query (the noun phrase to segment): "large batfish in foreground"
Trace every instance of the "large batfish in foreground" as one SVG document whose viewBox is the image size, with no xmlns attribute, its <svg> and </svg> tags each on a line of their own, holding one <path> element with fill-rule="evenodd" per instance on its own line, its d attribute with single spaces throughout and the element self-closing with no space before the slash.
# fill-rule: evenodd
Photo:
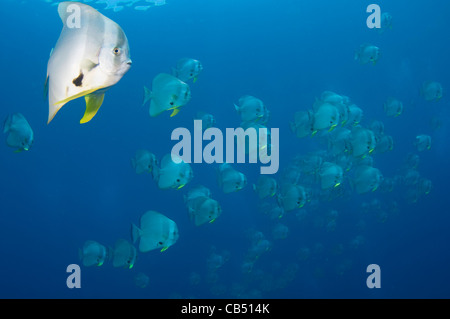
<svg viewBox="0 0 450 319">
<path fill-rule="evenodd" d="M 61 2 L 58 7 L 58 12 L 63 24 L 63 28 L 57 43 L 48 61 L 46 87 L 48 89 L 49 105 L 48 124 L 55 115 L 67 102 L 84 96 L 86 101 L 86 111 L 80 123 L 85 123 L 91 120 L 96 114 L 103 102 L 105 91 L 117 83 L 130 68 L 131 62 L 127 37 L 119 25 L 89 6 L 78 2 Z"/>
</svg>

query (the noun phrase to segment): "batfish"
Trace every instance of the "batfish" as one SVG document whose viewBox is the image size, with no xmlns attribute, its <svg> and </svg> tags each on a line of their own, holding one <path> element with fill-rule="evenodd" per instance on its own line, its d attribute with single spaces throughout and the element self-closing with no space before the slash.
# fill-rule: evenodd
<svg viewBox="0 0 450 319">
<path fill-rule="evenodd" d="M 80 123 L 89 122 L 96 114 L 103 102 L 105 90 L 116 84 L 131 67 L 131 63 L 128 40 L 124 32 L 119 25 L 89 6 L 78 2 L 61 2 L 58 7 L 58 12 L 63 24 L 63 29 L 48 62 L 46 85 L 49 101 L 49 111 L 48 122 L 49 124 L 56 114 L 64 105 L 70 101 L 84 96 L 86 103 L 86 111 Z"/>
</svg>

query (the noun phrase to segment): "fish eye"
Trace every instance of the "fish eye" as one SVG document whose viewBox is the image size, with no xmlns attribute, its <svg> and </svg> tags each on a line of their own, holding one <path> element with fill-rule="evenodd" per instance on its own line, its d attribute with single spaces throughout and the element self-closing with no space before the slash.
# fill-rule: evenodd
<svg viewBox="0 0 450 319">
<path fill-rule="evenodd" d="M 115 47 L 113 50 L 113 52 L 116 56 L 120 55 L 121 51 L 120 48 Z"/>
<path fill-rule="evenodd" d="M 170 106 L 171 104 L 173 107 L 174 103 L 175 102 L 170 102 Z"/>
<path fill-rule="evenodd" d="M 178 182 L 180 182 L 180 179 L 175 180 Z"/>
</svg>

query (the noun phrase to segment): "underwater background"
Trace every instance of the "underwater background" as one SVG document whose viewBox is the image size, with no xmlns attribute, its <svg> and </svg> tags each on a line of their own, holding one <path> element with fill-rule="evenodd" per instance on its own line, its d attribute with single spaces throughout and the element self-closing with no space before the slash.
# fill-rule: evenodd
<svg viewBox="0 0 450 319">
<path fill-rule="evenodd" d="M 117 12 L 105 9 L 105 3 L 88 3 L 119 24 L 128 37 L 133 65 L 121 81 L 107 92 L 103 106 L 91 123 L 78 124 L 85 110 L 84 99 L 71 100 L 47 126 L 48 102 L 43 95 L 48 57 L 63 27 L 56 7 L 45 1 L 11 1 L 3 1 L 0 16 L 2 31 L 1 119 L 18 111 L 25 116 L 34 132 L 34 143 L 29 151 L 16 153 L 3 142 L 0 146 L 0 245 L 1 249 L 0 298 L 449 298 L 450 197 L 448 191 L 450 150 L 448 144 L 450 114 L 447 95 L 450 45 L 447 40 L 449 4 L 446 0 L 421 1 L 289 0 L 167 0 L 165 4 L 140 12 L 131 6 Z M 224 194 L 217 184 L 217 164 L 191 164 L 195 178 L 180 190 L 160 190 L 149 174 L 136 174 L 130 162 L 138 149 L 148 149 L 160 159 L 176 143 L 169 138 L 176 127 L 185 127 L 193 131 L 193 119 L 199 110 L 213 114 L 220 129 L 239 127 L 240 119 L 233 106 L 241 96 L 248 94 L 260 98 L 271 112 L 267 127 L 280 129 L 280 169 L 273 177 L 279 180 L 294 157 L 328 149 L 317 137 L 297 138 L 290 128 L 295 112 L 309 109 L 326 89 L 347 96 L 365 112 L 361 124 L 366 127 L 374 120 L 381 121 L 394 142 L 393 151 L 373 155 L 374 164 L 386 178 L 399 180 L 408 154 L 417 154 L 421 160 L 416 170 L 433 184 L 431 193 L 411 198 L 408 186 L 400 183 L 391 190 L 358 194 L 345 182 L 345 192 L 325 196 L 279 218 L 262 213 L 259 199 L 251 187 L 258 179 L 260 164 L 232 164 L 247 176 L 248 185 L 238 192 Z M 130 228 L 148 209 L 160 212 L 176 222 L 179 230 L 179 240 L 166 251 L 140 252 L 132 269 L 114 268 L 108 261 L 99 267 L 83 267 L 77 253 L 87 239 L 112 247 L 119 237 L 131 241 Z M 144 85 L 149 87 L 157 73 L 168 72 L 183 57 L 198 59 L 203 64 L 203 71 L 191 86 L 192 100 L 173 118 L 167 113 L 152 119 L 142 103 Z M 222 208 L 222 215 L 213 222 L 196 227 L 189 218 L 184 199 L 190 186 L 206 185 Z M 393 28 L 382 33 L 367 27 L 367 5 L 375 3 L 393 16 Z M 272 247 L 255 259 L 251 271 L 242 271 L 255 232 L 262 232 Z M 381 56 L 376 65 L 362 65 L 354 59 L 355 51 L 364 43 L 372 43 L 380 48 Z M 436 81 L 442 84 L 445 96 L 438 102 L 426 101 L 419 93 L 424 81 Z M 390 95 L 404 102 L 404 112 L 396 118 L 387 117 L 382 105 Z M 81 264 L 81 289 L 69 289 L 66 285 L 67 265 Z M 369 289 L 366 284 L 368 264 L 378 264 L 381 269 L 381 288 Z M 415 136 L 427 133 L 432 139 L 432 148 L 419 153 L 414 144 Z M 288 228 L 288 236 L 277 236 L 273 229 L 280 223 Z M 150 279 L 144 289 L 136 284 L 136 276 L 141 273 Z M 334 227 L 326 228 L 329 211 L 338 212 Z M 220 254 L 222 262 L 215 265 L 210 258 Z M 354 238 L 363 238 L 362 244 L 354 245 Z"/>
</svg>

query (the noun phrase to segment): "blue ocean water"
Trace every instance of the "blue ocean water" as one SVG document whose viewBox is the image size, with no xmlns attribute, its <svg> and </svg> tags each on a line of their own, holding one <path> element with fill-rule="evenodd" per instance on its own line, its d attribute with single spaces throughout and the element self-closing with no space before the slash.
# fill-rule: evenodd
<svg viewBox="0 0 450 319">
<path fill-rule="evenodd" d="M 48 126 L 48 103 L 42 95 L 50 49 L 54 47 L 62 27 L 56 8 L 45 1 L 3 1 L 0 19 L 3 29 L 1 57 L 3 63 L 1 119 L 14 112 L 22 112 L 34 130 L 35 142 L 28 152 L 15 153 L 4 142 L 0 147 L 0 241 L 2 255 L 0 270 L 0 298 L 449 298 L 449 208 L 448 183 L 450 179 L 448 138 L 449 114 L 447 92 L 450 48 L 446 40 L 450 4 L 444 0 L 424 1 L 274 0 L 167 0 L 167 4 L 142 12 L 127 7 L 119 13 L 104 9 L 104 5 L 93 3 L 98 10 L 121 25 L 129 40 L 133 65 L 119 83 L 107 92 L 103 106 L 92 122 L 79 125 L 85 106 L 82 98 L 65 105 Z M 347 193 L 335 198 L 305 205 L 303 219 L 298 211 L 287 212 L 281 219 L 273 219 L 258 210 L 260 201 L 251 186 L 258 178 L 260 164 L 234 164 L 235 168 L 246 174 L 249 184 L 239 192 L 224 194 L 217 184 L 215 164 L 192 164 L 194 179 L 181 190 L 160 190 L 149 174 L 137 175 L 129 162 L 139 148 L 148 149 L 160 158 L 176 143 L 170 139 L 172 130 L 178 127 L 193 129 L 193 118 L 199 110 L 214 114 L 220 129 L 239 127 L 240 120 L 233 106 L 241 96 L 248 94 L 260 98 L 271 112 L 268 127 L 280 129 L 280 170 L 274 177 L 279 180 L 293 157 L 328 148 L 313 137 L 298 139 L 288 126 L 296 111 L 309 110 L 322 92 L 327 90 L 346 95 L 364 111 L 363 126 L 368 126 L 372 120 L 383 121 L 386 133 L 393 137 L 394 147 L 391 152 L 373 155 L 374 164 L 386 178 L 400 176 L 407 154 L 419 154 L 418 172 L 433 183 L 432 191 L 413 202 L 405 185 L 395 186 L 392 192 L 377 191 L 366 194 Z M 68 264 L 81 264 L 77 251 L 87 239 L 111 246 L 120 238 L 131 240 L 130 227 L 148 210 L 157 210 L 177 222 L 180 235 L 178 241 L 165 252 L 153 251 L 139 254 L 133 269 L 115 268 L 108 262 L 99 267 L 81 267 L 81 289 L 69 289 L 66 285 Z M 192 99 L 174 118 L 166 114 L 153 118 L 148 115 L 148 106 L 142 107 L 143 85 L 149 86 L 157 73 L 168 72 L 183 56 L 198 59 L 204 68 L 197 81 L 191 85 Z M 215 222 L 197 227 L 190 221 L 183 197 L 192 185 L 207 186 L 224 211 Z M 372 2 L 393 15 L 393 29 L 382 33 L 366 27 L 366 8 Z M 251 273 L 241 271 L 255 231 L 261 231 L 273 246 L 255 261 Z M 362 65 L 354 60 L 354 52 L 365 42 L 379 46 L 382 53 L 377 65 Z M 418 92 L 424 81 L 441 82 L 445 96 L 438 102 L 426 102 Z M 403 101 L 405 109 L 399 117 L 387 118 L 382 105 L 390 95 Z M 381 288 L 368 289 L 366 266 L 377 263 L 381 270 Z M 413 141 L 419 133 L 433 137 L 430 151 L 417 152 Z M 216 269 L 208 269 L 208 260 L 213 252 L 227 256 L 225 264 Z M 337 226 L 330 231 L 322 223 L 330 210 L 338 211 Z M 289 228 L 286 239 L 274 238 L 273 229 L 278 222 Z M 140 272 L 150 277 L 146 288 L 137 287 L 133 279 Z M 364 208 L 376 199 L 382 207 L 367 212 Z M 350 243 L 357 236 L 362 236 L 365 242 L 356 249 Z M 429 125 L 432 118 L 439 118 L 443 125 L 436 129 Z M 306 257 L 300 253 L 303 247 L 310 252 Z M 198 273 L 199 282 L 190 280 Z"/>
</svg>

